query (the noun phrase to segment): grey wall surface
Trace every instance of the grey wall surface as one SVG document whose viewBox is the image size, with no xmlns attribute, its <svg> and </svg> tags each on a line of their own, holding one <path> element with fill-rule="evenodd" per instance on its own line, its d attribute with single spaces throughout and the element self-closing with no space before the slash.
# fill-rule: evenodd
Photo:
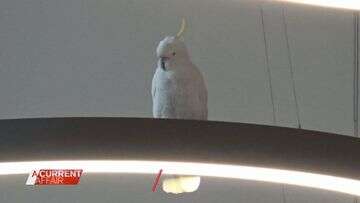
<svg viewBox="0 0 360 203">
<path fill-rule="evenodd" d="M 178 30 L 181 17 L 186 16 L 188 23 L 185 39 L 193 60 L 203 72 L 209 88 L 209 115 L 211 120 L 217 120 L 272 124 L 272 111 L 259 6 L 259 2 L 206 0 L 206 3 L 200 0 L 170 1 L 160 0 L 152 1 L 112 0 L 99 1 L 91 0 L 34 1 L 14 0 L 3 0 L 0 4 L 0 72 L 0 118 L 80 116 L 106 116 L 151 117 L 151 104 L 150 85 L 156 62 L 155 51 L 157 44 L 164 36 L 174 34 Z M 352 68 L 353 58 L 352 13 L 347 11 L 291 5 L 286 5 L 286 18 L 301 119 L 304 128 L 352 135 Z M 287 52 L 283 30 L 280 5 L 275 3 L 264 3 L 265 28 L 269 51 L 269 63 L 273 87 L 277 125 L 297 127 L 294 101 L 290 78 Z"/>
<path fill-rule="evenodd" d="M 290 53 L 287 48 L 281 4 L 257 1 L 213 0 L 194 0 L 172 1 L 162 0 L 144 1 L 120 0 L 1 0 L 0 7 L 0 119 L 34 117 L 90 116 L 151 117 L 151 103 L 150 86 L 156 63 L 155 48 L 162 38 L 177 32 L 182 17 L 186 17 L 188 24 L 185 39 L 194 62 L 204 74 L 209 90 L 209 119 L 216 120 L 267 124 L 294 127 L 298 126 L 289 62 L 293 65 L 300 119 L 303 128 L 353 135 L 352 81 L 353 75 L 353 19 L 351 11 L 285 4 L 285 20 L 287 25 Z M 120 193 L 130 200 L 126 195 L 142 195 L 134 190 L 130 192 L 118 191 L 117 182 L 103 183 L 100 177 L 93 188 L 86 183 L 81 184 L 79 194 L 69 190 L 47 189 L 32 191 L 24 186 L 25 179 L 18 176 L 13 179 L 0 178 L 0 200 L 7 202 L 70 202 L 77 196 L 80 202 L 100 202 L 103 196 L 106 202 L 118 202 Z M 211 202 L 282 202 L 281 185 L 241 182 L 241 187 L 234 189 L 232 183 L 225 181 L 205 188 L 208 192 L 195 199 L 186 199 L 186 201 Z M 323 191 L 286 186 L 285 190 L 287 203 L 308 202 L 351 202 L 353 197 Z M 265 37 L 268 50 L 268 63 L 273 89 L 276 123 L 273 119 L 263 33 L 260 11 L 261 4 L 264 12 Z M 135 201 L 163 202 L 168 201 L 180 202 L 179 199 L 140 199 Z M 222 190 L 222 184 L 227 186 L 221 197 L 208 195 Z M 60 194 L 70 197 L 60 200 Z M 104 192 L 106 188 L 112 188 L 110 192 Z"/>
</svg>

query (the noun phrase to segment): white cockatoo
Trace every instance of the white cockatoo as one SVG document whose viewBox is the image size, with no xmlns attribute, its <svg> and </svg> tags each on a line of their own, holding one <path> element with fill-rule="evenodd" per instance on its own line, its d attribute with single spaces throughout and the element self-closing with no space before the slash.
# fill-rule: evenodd
<svg viewBox="0 0 360 203">
<path fill-rule="evenodd" d="M 189 119 L 199 120 L 207 120 L 208 113 L 207 104 L 207 89 L 202 75 L 198 68 L 192 63 L 187 50 L 185 44 L 181 38 L 185 28 L 185 20 L 183 19 L 181 28 L 177 35 L 165 37 L 159 44 L 156 50 L 157 57 L 159 58 L 157 67 L 152 82 L 153 117 L 158 118 Z"/>
<path fill-rule="evenodd" d="M 186 26 L 185 20 L 183 19 L 180 31 L 174 36 L 165 37 L 159 44 L 156 50 L 157 57 L 159 58 L 157 67 L 152 82 L 152 86 L 153 114 L 154 118 L 184 119 L 207 120 L 208 115 L 207 102 L 207 89 L 202 75 L 198 68 L 192 63 L 187 50 L 185 44 L 181 38 Z M 200 177 L 177 177 L 175 178 L 164 180 L 162 187 L 165 192 L 176 194 L 186 192 L 193 192 L 200 186 Z"/>
</svg>

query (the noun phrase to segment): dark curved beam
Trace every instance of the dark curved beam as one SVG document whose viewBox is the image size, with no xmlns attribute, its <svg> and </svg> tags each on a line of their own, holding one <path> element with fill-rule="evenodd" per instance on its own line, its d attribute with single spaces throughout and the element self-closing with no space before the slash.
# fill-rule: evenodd
<svg viewBox="0 0 360 203">
<path fill-rule="evenodd" d="M 37 118 L 33 119 L 22 119 L 0 120 L 0 162 L 29 161 L 38 160 L 115 159 L 119 160 L 128 159 L 204 162 L 254 166 L 301 171 L 358 179 L 360 179 L 360 139 L 334 134 L 305 130 L 260 125 L 224 122 L 179 120 L 167 120 L 144 118 Z"/>
</svg>

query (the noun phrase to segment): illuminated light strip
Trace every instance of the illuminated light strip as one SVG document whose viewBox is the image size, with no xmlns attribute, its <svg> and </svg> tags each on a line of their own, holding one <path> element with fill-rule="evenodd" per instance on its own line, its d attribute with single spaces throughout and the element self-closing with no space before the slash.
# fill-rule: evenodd
<svg viewBox="0 0 360 203">
<path fill-rule="evenodd" d="M 81 160 L 74 160 L 70 161 L 44 161 L 22 162 L 6 162 L 0 163 L 0 175 L 27 174 L 32 170 L 47 168 L 45 169 L 79 168 L 83 169 L 85 173 L 124 173 L 147 174 L 157 174 L 159 169 L 162 168 L 165 174 L 189 175 L 228 178 L 250 180 L 288 184 L 322 189 L 350 194 L 360 196 L 360 181 L 358 180 L 318 174 L 305 172 L 286 170 L 266 168 L 246 166 L 202 163 L 182 162 L 150 161 L 137 161 L 131 160 L 127 161 Z"/>
<path fill-rule="evenodd" d="M 311 5 L 322 6 L 326 7 L 339 8 L 345 9 L 360 10 L 360 1 L 358 0 L 276 0 L 278 1 L 282 1 L 296 3 Z"/>
</svg>

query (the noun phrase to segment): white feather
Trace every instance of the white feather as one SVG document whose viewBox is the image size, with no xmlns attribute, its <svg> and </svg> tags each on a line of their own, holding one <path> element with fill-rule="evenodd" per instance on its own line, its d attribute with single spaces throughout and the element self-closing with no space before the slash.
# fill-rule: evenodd
<svg viewBox="0 0 360 203">
<path fill-rule="evenodd" d="M 207 101 L 207 89 L 202 75 L 198 68 L 191 62 L 183 43 L 174 37 L 168 37 L 161 41 L 158 48 L 158 55 L 172 53 L 172 51 L 176 51 L 176 56 L 171 58 L 166 64 L 166 71 L 161 67 L 161 63 L 159 62 L 154 75 L 152 83 L 153 115 L 156 118 L 192 119 L 199 120 L 206 120 L 208 116 Z"/>
</svg>

